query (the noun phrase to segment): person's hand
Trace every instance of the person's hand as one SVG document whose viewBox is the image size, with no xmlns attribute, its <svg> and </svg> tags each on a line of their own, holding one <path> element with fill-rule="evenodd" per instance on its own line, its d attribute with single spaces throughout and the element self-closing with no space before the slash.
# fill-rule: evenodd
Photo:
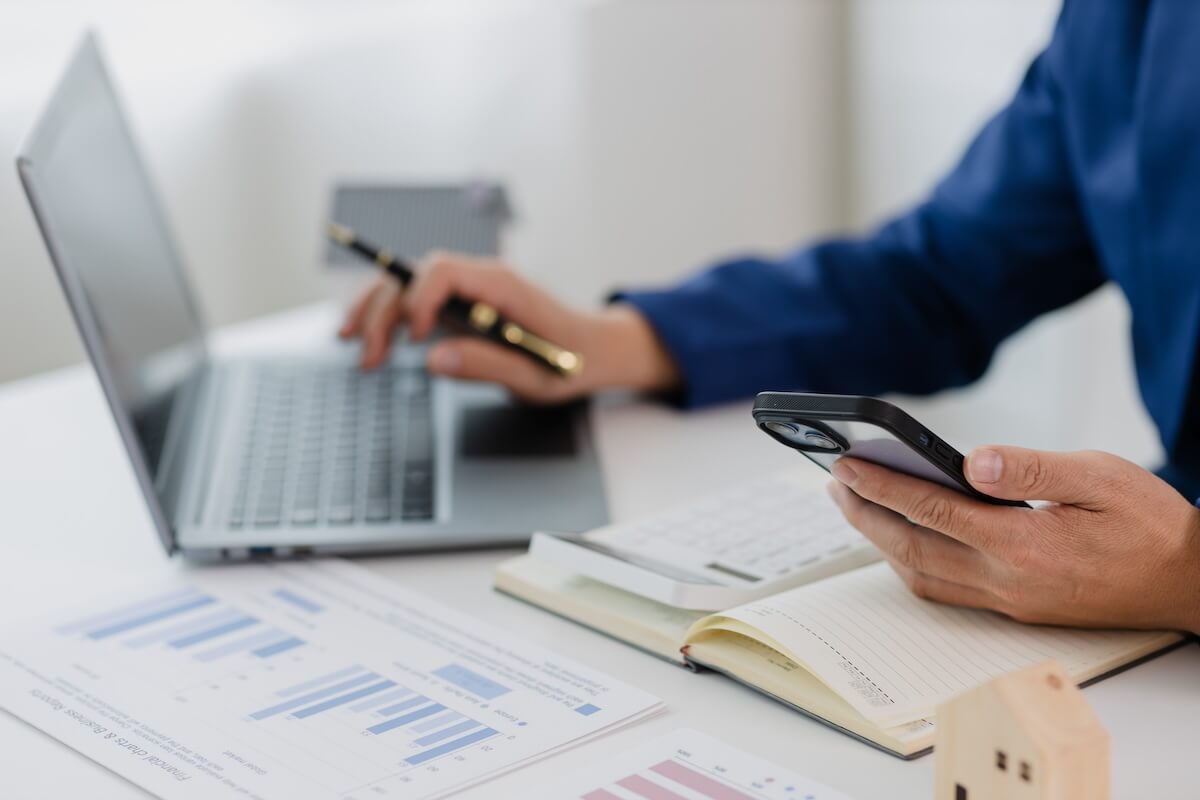
<svg viewBox="0 0 1200 800">
<path fill-rule="evenodd" d="M 1177 629 L 1200 632 L 1200 511 L 1166 483 L 1141 467 L 1113 455 L 1097 452 L 1055 453 L 995 446 L 974 450 L 966 461 L 966 476 L 980 492 L 1003 499 L 1053 501 L 1036 508 L 1004 507 L 981 502 L 958 492 L 857 459 L 844 458 L 835 463 L 830 491 L 850 523 L 875 543 L 910 589 L 920 597 L 957 605 L 991 609 L 1025 622 L 1086 626 Z"/>
<path fill-rule="evenodd" d="M 421 263 L 416 279 L 407 292 L 390 276 L 382 274 L 351 308 L 339 333 L 344 338 L 363 338 L 362 366 L 370 370 L 386 360 L 394 333 L 403 324 L 408 324 L 413 341 L 423 341 L 434 331 L 439 310 L 452 295 L 493 305 L 501 314 L 538 335 L 581 354 L 584 368 L 576 376 L 564 377 L 548 371 L 520 353 L 481 338 L 465 335 L 439 340 L 428 352 L 427 365 L 432 373 L 458 378 L 500 383 L 525 400 L 542 403 L 563 402 L 603 388 L 626 388 L 656 392 L 673 388 L 679 381 L 676 367 L 647 321 L 633 308 L 616 305 L 597 312 L 580 311 L 563 304 L 499 262 L 437 252 Z"/>
</svg>

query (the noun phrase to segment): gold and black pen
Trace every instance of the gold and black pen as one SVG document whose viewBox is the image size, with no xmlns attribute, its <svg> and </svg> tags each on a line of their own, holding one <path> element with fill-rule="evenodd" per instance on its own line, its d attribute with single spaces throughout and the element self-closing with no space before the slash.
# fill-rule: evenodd
<svg viewBox="0 0 1200 800">
<path fill-rule="evenodd" d="M 543 367 L 563 376 L 574 376 L 582 370 L 583 361 L 581 356 L 530 332 L 519 325 L 506 319 L 492 306 L 482 302 L 474 302 L 452 296 L 443 306 L 439 314 L 441 320 L 454 328 L 473 333 L 522 353 Z M 327 232 L 330 239 L 375 264 L 394 277 L 403 286 L 408 286 L 415 274 L 410 265 L 387 249 L 377 247 L 359 238 L 351 228 L 330 221 Z"/>
</svg>

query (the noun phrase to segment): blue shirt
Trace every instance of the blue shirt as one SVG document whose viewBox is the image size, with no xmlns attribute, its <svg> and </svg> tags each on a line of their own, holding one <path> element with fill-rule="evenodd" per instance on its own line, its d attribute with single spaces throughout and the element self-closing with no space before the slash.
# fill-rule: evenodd
<svg viewBox="0 0 1200 800">
<path fill-rule="evenodd" d="M 1132 309 L 1132 337 L 1141 394 L 1169 455 L 1161 474 L 1191 498 L 1200 495 L 1200 420 L 1187 414 L 1200 400 L 1192 385 L 1200 311 L 1200 3 L 1195 0 L 1067 1 L 1046 50 L 1031 64 L 1013 100 L 984 127 L 957 165 L 922 204 L 865 238 L 822 242 L 778 260 L 746 257 L 720 264 L 668 290 L 624 292 L 620 297 L 644 312 L 677 362 L 685 379 L 684 403 L 698 405 L 785 388 L 844 393 L 926 393 L 974 381 L 985 371 L 998 343 L 1039 315 L 1071 303 L 1111 280 L 1122 288 Z"/>
</svg>

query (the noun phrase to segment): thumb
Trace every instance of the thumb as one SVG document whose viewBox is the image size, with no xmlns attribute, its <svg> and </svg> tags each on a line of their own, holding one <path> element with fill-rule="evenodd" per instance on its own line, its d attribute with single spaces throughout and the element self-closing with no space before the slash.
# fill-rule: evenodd
<svg viewBox="0 0 1200 800">
<path fill-rule="evenodd" d="M 1080 505 L 1096 505 L 1105 499 L 1113 468 L 1113 458 L 1103 453 L 1091 451 L 1064 453 L 1003 446 L 987 446 L 973 450 L 966 459 L 966 475 L 972 485 L 981 492 L 997 498 L 1012 500 L 1043 500 Z"/>
</svg>

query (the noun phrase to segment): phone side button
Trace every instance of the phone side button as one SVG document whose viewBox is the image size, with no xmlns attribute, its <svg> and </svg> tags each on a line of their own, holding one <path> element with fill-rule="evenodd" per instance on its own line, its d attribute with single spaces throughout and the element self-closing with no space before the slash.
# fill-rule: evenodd
<svg viewBox="0 0 1200 800">
<path fill-rule="evenodd" d="M 944 461 L 948 462 L 952 462 L 952 452 L 947 446 L 940 442 L 936 442 L 934 448 L 934 449 L 938 457 Z"/>
</svg>

